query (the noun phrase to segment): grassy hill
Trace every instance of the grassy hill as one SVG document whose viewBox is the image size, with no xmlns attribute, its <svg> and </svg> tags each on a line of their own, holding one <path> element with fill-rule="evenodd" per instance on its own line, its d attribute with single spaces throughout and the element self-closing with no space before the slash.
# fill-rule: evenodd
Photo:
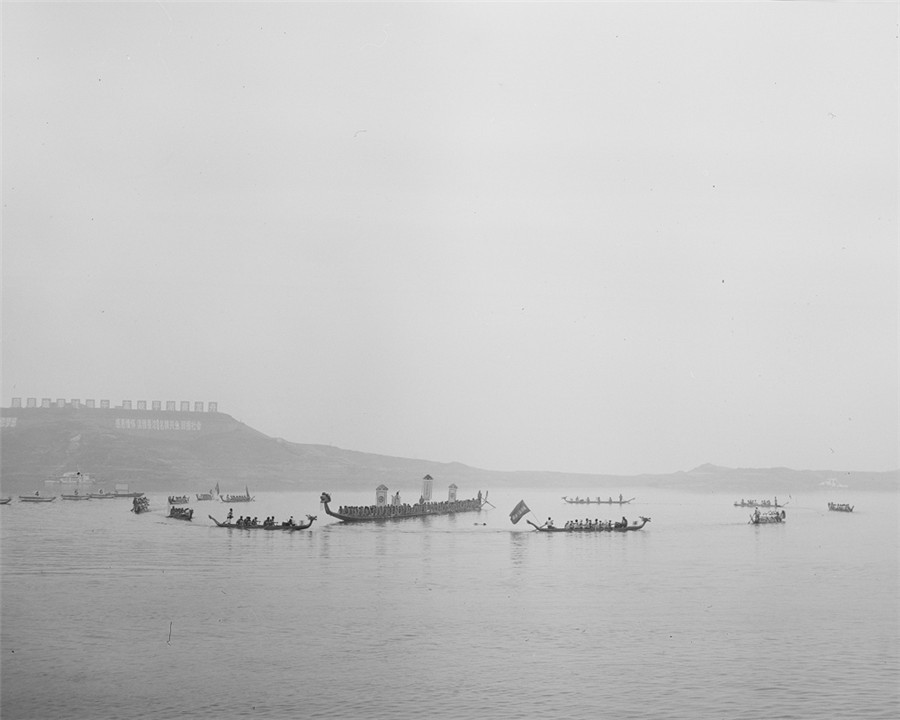
<svg viewBox="0 0 900 720">
<path fill-rule="evenodd" d="M 330 446 L 294 443 L 264 435 L 227 414 L 113 409 L 62 408 L 0 408 L 3 424 L 0 440 L 0 493 L 7 495 L 33 491 L 47 480 L 78 469 L 93 476 L 98 484 L 110 486 L 121 481 L 146 492 L 200 492 L 219 484 L 222 492 L 238 492 L 248 485 L 252 492 L 268 491 L 371 490 L 382 482 L 390 487 L 419 488 L 419 481 L 426 473 L 436 478 L 435 490 L 455 482 L 463 494 L 483 489 L 506 487 L 560 488 L 561 494 L 618 492 L 631 487 L 669 487 L 693 490 L 726 489 L 739 493 L 762 492 L 782 493 L 816 488 L 829 481 L 865 490 L 899 489 L 900 471 L 883 473 L 794 470 L 786 468 L 744 469 L 704 465 L 689 471 L 658 475 L 595 475 L 534 471 L 502 472 L 479 469 L 457 463 L 444 463 L 363 453 Z"/>
</svg>

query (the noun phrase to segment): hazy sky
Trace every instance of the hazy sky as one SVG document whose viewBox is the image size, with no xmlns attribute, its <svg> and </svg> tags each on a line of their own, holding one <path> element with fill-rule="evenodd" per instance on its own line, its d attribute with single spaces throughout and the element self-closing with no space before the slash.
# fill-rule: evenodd
<svg viewBox="0 0 900 720">
<path fill-rule="evenodd" d="M 898 460 L 898 13 L 897 3 L 412 4 L 196 3 L 2 3 L 2 405 L 13 397 L 217 401 L 220 409 L 270 435 L 370 452 L 506 469 L 617 473 L 670 472 L 702 464 L 857 470 L 895 470 Z"/>
</svg>

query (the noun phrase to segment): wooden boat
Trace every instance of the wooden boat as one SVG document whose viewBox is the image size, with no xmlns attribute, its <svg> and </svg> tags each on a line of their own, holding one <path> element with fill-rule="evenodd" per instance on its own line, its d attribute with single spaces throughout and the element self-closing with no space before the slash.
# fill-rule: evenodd
<svg viewBox="0 0 900 720">
<path fill-rule="evenodd" d="M 291 532 L 308 529 L 318 517 L 307 514 L 308 522 L 299 524 L 290 525 L 286 523 L 268 525 L 258 524 L 254 525 L 250 524 L 241 524 L 225 522 L 221 522 L 209 514 L 208 517 L 214 522 L 217 527 L 236 529 L 272 531 L 282 531 Z"/>
<path fill-rule="evenodd" d="M 0 499 L 0 505 L 5 505 L 10 503 L 12 498 L 10 497 L 3 497 L 1 498 Z"/>
<path fill-rule="evenodd" d="M 784 510 L 779 511 L 773 510 L 765 512 L 760 512 L 757 510 L 754 514 L 750 516 L 749 524 L 759 525 L 760 524 L 765 524 L 784 523 L 786 519 L 786 514 Z"/>
<path fill-rule="evenodd" d="M 167 517 L 181 520 L 192 521 L 193 509 L 189 508 L 170 507 L 169 513 Z"/>
<path fill-rule="evenodd" d="M 787 503 L 779 504 L 776 496 L 773 502 L 766 500 L 761 501 L 753 500 L 742 500 L 733 502 L 735 507 L 770 508 L 783 508 Z"/>
<path fill-rule="evenodd" d="M 182 496 L 168 496 L 168 504 L 173 505 L 181 505 L 189 503 L 189 497 L 186 495 Z"/>
<path fill-rule="evenodd" d="M 569 504 L 605 504 L 612 505 L 616 504 L 621 505 L 630 503 L 636 498 L 623 499 L 621 495 L 618 501 L 612 498 L 602 499 L 599 496 L 594 499 L 588 498 L 581 498 L 577 497 L 573 499 L 563 495 L 562 499 Z"/>
<path fill-rule="evenodd" d="M 93 499 L 113 499 L 117 497 L 114 493 L 110 493 L 106 491 L 101 489 L 98 493 L 90 493 L 90 497 Z"/>
<path fill-rule="evenodd" d="M 36 494 L 34 495 L 20 495 L 19 498 L 20 502 L 41 503 L 51 502 L 56 499 L 56 496 L 41 496 Z"/>
<path fill-rule="evenodd" d="M 69 494 L 61 494 L 61 498 L 64 500 L 74 501 L 78 501 L 91 500 L 90 494 L 80 494 L 76 491 L 75 493 Z"/>
<path fill-rule="evenodd" d="M 829 511 L 844 512 L 853 512 L 854 507 L 846 503 L 837 503 L 829 502 L 828 507 Z"/>
<path fill-rule="evenodd" d="M 198 501 L 210 501 L 214 500 L 214 495 L 210 492 L 211 493 L 195 493 L 196 499 Z"/>
<path fill-rule="evenodd" d="M 219 496 L 222 502 L 230 503 L 251 502 L 255 500 L 255 498 L 251 496 L 249 492 L 248 487 L 245 487 L 245 495 L 233 495 Z"/>
<path fill-rule="evenodd" d="M 326 514 L 343 522 L 353 523 L 366 522 L 383 522 L 401 520 L 413 518 L 448 515 L 466 512 L 480 511 L 486 501 L 479 490 L 476 498 L 464 500 L 417 503 L 413 505 L 373 505 L 356 508 L 359 512 L 336 512 L 330 509 L 331 496 L 326 492 L 321 493 L 320 500 L 324 506 Z"/>
<path fill-rule="evenodd" d="M 631 524 L 625 524 L 620 522 L 610 523 L 602 523 L 597 527 L 586 528 L 568 527 L 549 527 L 545 525 L 539 525 L 526 518 L 526 522 L 531 525 L 539 532 L 585 533 L 610 532 L 624 532 L 641 530 L 652 518 L 640 516 L 640 521 L 635 521 Z"/>
</svg>

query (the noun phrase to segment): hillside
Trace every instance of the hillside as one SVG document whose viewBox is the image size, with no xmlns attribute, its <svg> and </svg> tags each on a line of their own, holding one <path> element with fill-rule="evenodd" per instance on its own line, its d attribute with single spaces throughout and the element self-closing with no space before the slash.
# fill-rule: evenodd
<svg viewBox="0 0 900 720">
<path fill-rule="evenodd" d="M 704 465 L 688 471 L 656 475 L 596 475 L 533 471 L 489 471 L 464 465 L 370 454 L 327 446 L 296 443 L 269 437 L 223 413 L 70 408 L 3 408 L 0 441 L 0 487 L 4 495 L 33 491 L 47 480 L 75 470 L 91 474 L 100 486 L 123 482 L 146 492 L 203 492 L 218 483 L 223 492 L 238 492 L 248 485 L 254 492 L 267 491 L 370 490 L 382 482 L 392 488 L 415 488 L 426 473 L 436 478 L 436 488 L 455 482 L 463 492 L 502 487 L 560 488 L 563 493 L 614 492 L 630 487 L 669 487 L 696 490 L 725 489 L 737 492 L 787 492 L 817 488 L 828 482 L 865 490 L 899 489 L 900 471 L 883 473 L 794 470 L 787 468 L 730 468 Z"/>
</svg>

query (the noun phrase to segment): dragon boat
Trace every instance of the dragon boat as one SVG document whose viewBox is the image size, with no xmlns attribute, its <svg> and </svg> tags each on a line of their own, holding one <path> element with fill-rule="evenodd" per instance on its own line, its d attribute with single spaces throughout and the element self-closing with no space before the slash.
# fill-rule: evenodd
<svg viewBox="0 0 900 720">
<path fill-rule="evenodd" d="M 760 524 L 767 524 L 784 523 L 786 519 L 786 514 L 784 510 L 779 511 L 773 510 L 765 512 L 760 512 L 757 510 L 754 514 L 750 516 L 749 524 L 759 525 Z"/>
<path fill-rule="evenodd" d="M 621 497 L 617 500 L 610 497 L 607 499 L 601 499 L 598 495 L 595 499 L 587 498 L 580 498 L 576 496 L 575 498 L 568 498 L 566 495 L 561 498 L 568 504 L 597 504 L 620 505 L 631 503 L 636 498 L 624 499 Z"/>
<path fill-rule="evenodd" d="M 321 493 L 320 500 L 324 507 L 326 514 L 340 521 L 348 523 L 373 522 L 384 522 L 434 516 L 451 515 L 460 513 L 480 511 L 487 502 L 487 495 L 479 492 L 475 498 L 463 500 L 452 500 L 433 502 L 419 502 L 413 505 L 405 504 L 391 504 L 358 506 L 350 508 L 341 508 L 336 512 L 330 508 L 331 496 L 326 492 Z"/>
<path fill-rule="evenodd" d="M 192 521 L 193 509 L 191 508 L 170 507 L 169 513 L 167 517 L 181 520 Z"/>
<path fill-rule="evenodd" d="M 285 522 L 278 524 L 273 523 L 272 525 L 244 523 L 239 524 L 235 522 L 221 522 L 212 516 L 208 515 L 209 519 L 213 521 L 217 527 L 236 529 L 291 532 L 308 529 L 317 518 L 317 516 L 307 515 L 308 522 L 299 524 L 290 524 Z"/>
<path fill-rule="evenodd" d="M 173 505 L 183 505 L 189 503 L 189 496 L 185 495 L 183 496 L 168 496 L 168 504 Z"/>
<path fill-rule="evenodd" d="M 571 525 L 559 527 L 543 525 L 539 525 L 526 518 L 526 522 L 534 527 L 536 531 L 543 532 L 578 533 L 619 532 L 635 531 L 640 530 L 650 521 L 649 517 L 640 516 L 640 521 L 637 520 L 630 524 L 619 522 L 610 523 L 602 522 L 595 527 L 576 527 Z"/>
<path fill-rule="evenodd" d="M 828 502 L 828 511 L 845 512 L 853 512 L 854 506 L 850 505 L 846 503 L 838 503 Z"/>
</svg>

